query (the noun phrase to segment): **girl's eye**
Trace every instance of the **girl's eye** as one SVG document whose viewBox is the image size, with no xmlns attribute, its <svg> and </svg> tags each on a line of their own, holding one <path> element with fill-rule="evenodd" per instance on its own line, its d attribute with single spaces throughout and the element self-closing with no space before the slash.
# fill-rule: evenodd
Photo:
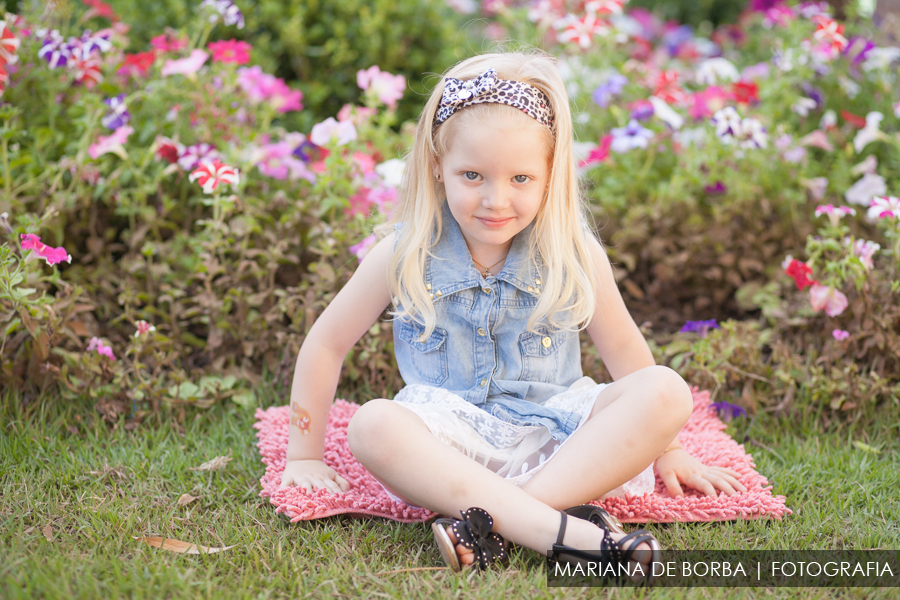
<svg viewBox="0 0 900 600">
<path fill-rule="evenodd" d="M 522 175 L 518 175 L 513 178 L 516 183 L 522 184 L 527 183 L 529 179 L 528 176 Z"/>
<path fill-rule="evenodd" d="M 470 181 L 475 181 L 478 177 L 478 173 L 470 171 L 464 173 L 464 178 L 465 178 Z"/>
</svg>

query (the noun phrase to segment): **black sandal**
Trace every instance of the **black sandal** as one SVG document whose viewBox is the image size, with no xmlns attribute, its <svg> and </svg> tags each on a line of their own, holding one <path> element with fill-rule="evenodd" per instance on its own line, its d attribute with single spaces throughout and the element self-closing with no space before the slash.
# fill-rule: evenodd
<svg viewBox="0 0 900 600">
<path fill-rule="evenodd" d="M 564 510 L 564 512 L 571 516 L 588 521 L 609 532 L 620 534 L 626 534 L 621 523 L 617 518 L 598 506 L 588 504 L 575 506 Z"/>
<path fill-rule="evenodd" d="M 501 562 L 506 560 L 507 556 L 504 539 L 497 533 L 491 531 L 493 524 L 493 519 L 484 509 L 473 507 L 461 512 L 462 520 L 453 518 L 438 518 L 431 525 L 438 547 L 447 566 L 455 572 L 461 571 L 462 566 L 453 543 L 445 529 L 449 526 L 455 535 L 457 542 L 467 548 L 473 550 L 475 559 L 474 565 L 483 571 L 495 562 Z"/>
<path fill-rule="evenodd" d="M 653 564 L 661 562 L 661 548 L 654 536 L 645 530 L 637 530 L 627 535 L 617 542 L 613 540 L 605 524 L 594 522 L 606 532 L 599 551 L 585 551 L 572 548 L 562 544 L 567 524 L 567 512 L 574 509 L 578 512 L 588 512 L 582 507 L 574 507 L 564 512 L 560 510 L 561 522 L 557 540 L 549 554 L 550 560 L 561 564 L 584 562 L 596 564 L 597 576 L 609 577 L 609 565 L 612 565 L 613 580 L 622 581 L 627 577 L 626 573 L 644 575 L 634 581 L 644 585 L 650 585 L 653 574 Z M 651 561 L 644 566 L 641 562 L 641 569 L 628 569 L 628 563 L 636 552 L 647 552 L 637 550 L 637 546 L 647 542 L 651 549 Z M 592 507 L 611 517 L 608 513 L 597 507 Z"/>
</svg>

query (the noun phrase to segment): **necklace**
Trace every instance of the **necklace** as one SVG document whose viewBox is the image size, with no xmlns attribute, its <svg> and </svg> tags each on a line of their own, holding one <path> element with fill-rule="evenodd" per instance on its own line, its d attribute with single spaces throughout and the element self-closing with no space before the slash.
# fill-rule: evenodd
<svg viewBox="0 0 900 600">
<path fill-rule="evenodd" d="M 486 279 L 490 274 L 490 269 L 494 267 L 504 261 L 507 257 L 505 256 L 499 260 L 489 267 L 486 267 L 477 262 L 473 257 L 472 260 L 474 264 L 485 270 L 481 274 Z"/>
</svg>

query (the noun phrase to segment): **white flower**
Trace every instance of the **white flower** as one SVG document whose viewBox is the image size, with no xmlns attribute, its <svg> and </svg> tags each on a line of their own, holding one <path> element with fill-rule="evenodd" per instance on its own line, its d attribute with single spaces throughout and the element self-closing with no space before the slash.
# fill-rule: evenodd
<svg viewBox="0 0 900 600">
<path fill-rule="evenodd" d="M 819 128 L 823 129 L 827 129 L 831 128 L 836 127 L 837 123 L 837 117 L 836 112 L 832 109 L 828 109 L 823 115 L 821 119 L 819 124 Z"/>
<path fill-rule="evenodd" d="M 663 100 L 655 96 L 651 96 L 649 100 L 654 109 L 654 114 L 662 120 L 674 130 L 679 130 L 684 123 L 684 118 L 675 111 Z"/>
<path fill-rule="evenodd" d="M 473 0 L 447 0 L 447 5 L 454 9 L 457 12 L 461 14 L 472 14 L 478 10 L 478 4 Z"/>
<path fill-rule="evenodd" d="M 794 112 L 802 117 L 808 117 L 809 111 L 815 109 L 817 105 L 816 101 L 810 98 L 802 97 L 791 107 Z"/>
<path fill-rule="evenodd" d="M 397 188 L 401 185 L 403 175 L 406 164 L 404 160 L 394 158 L 379 164 L 375 166 L 375 171 L 383 180 L 386 186 Z"/>
<path fill-rule="evenodd" d="M 694 128 L 689 128 L 678 131 L 673 134 L 673 139 L 684 148 L 695 144 L 699 147 L 703 146 L 706 139 L 707 131 L 704 127 L 696 127 Z"/>
<path fill-rule="evenodd" d="M 876 110 L 867 114 L 865 127 L 858 131 L 852 142 L 857 153 L 860 153 L 866 145 L 881 138 L 882 134 L 879 129 L 879 123 L 884 119 L 884 115 Z"/>
<path fill-rule="evenodd" d="M 868 206 L 873 197 L 886 194 L 887 189 L 884 177 L 876 174 L 866 174 L 845 192 L 845 198 L 849 203 Z"/>
<path fill-rule="evenodd" d="M 719 81 L 730 82 L 737 81 L 740 77 L 738 70 L 733 63 L 724 58 L 717 57 L 704 60 L 697 68 L 696 75 L 696 82 L 702 85 L 716 85 Z"/>
<path fill-rule="evenodd" d="M 860 90 L 860 86 L 854 81 L 844 76 L 839 76 L 838 81 L 840 86 L 850 99 L 854 99 L 858 94 Z"/>
<path fill-rule="evenodd" d="M 884 196 L 882 197 L 876 197 L 871 200 L 870 207 L 866 215 L 871 219 L 884 218 L 887 216 L 892 216 L 896 218 L 900 218 L 900 197 Z"/>
<path fill-rule="evenodd" d="M 867 72 L 874 70 L 888 70 L 892 62 L 900 59 L 900 48 L 896 47 L 884 47 L 882 48 L 875 48 L 869 51 L 865 60 L 862 65 L 862 69 Z"/>
<path fill-rule="evenodd" d="M 874 174 L 878 165 L 878 159 L 874 154 L 866 157 L 866 159 L 854 166 L 851 170 L 851 175 L 858 176 L 865 174 Z"/>
<path fill-rule="evenodd" d="M 332 116 L 324 121 L 313 126 L 309 139 L 312 143 L 323 147 L 336 140 L 337 145 L 345 145 L 353 140 L 357 139 L 357 130 L 351 121 L 338 122 Z"/>
</svg>

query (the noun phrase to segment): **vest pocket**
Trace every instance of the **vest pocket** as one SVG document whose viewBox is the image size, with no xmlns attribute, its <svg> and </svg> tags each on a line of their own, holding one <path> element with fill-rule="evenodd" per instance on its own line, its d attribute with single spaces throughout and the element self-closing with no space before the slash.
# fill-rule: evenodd
<svg viewBox="0 0 900 600">
<path fill-rule="evenodd" d="M 553 383 L 557 380 L 559 372 L 559 350 L 566 337 L 564 332 L 549 334 L 537 334 L 526 332 L 519 336 L 519 345 L 523 367 L 521 380 L 529 381 Z"/>
<path fill-rule="evenodd" d="M 449 376 L 447 350 L 446 345 L 447 331 L 441 328 L 436 327 L 429 337 L 423 341 L 419 341 L 424 331 L 424 327 L 414 322 L 400 322 L 399 339 L 409 345 L 410 349 L 409 353 L 413 366 L 421 378 L 434 385 L 439 385 L 445 382 Z"/>
</svg>

